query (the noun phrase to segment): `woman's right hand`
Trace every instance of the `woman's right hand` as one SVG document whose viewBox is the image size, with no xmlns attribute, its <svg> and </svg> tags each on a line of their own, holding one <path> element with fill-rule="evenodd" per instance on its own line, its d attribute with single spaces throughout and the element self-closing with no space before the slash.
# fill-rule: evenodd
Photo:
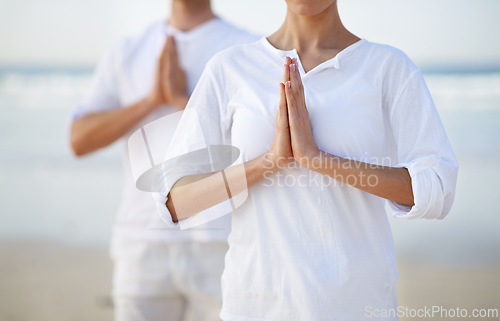
<svg viewBox="0 0 500 321">
<path fill-rule="evenodd" d="M 265 154 L 266 168 L 267 168 L 275 171 L 281 169 L 294 160 L 291 145 L 291 140 L 286 98 L 285 93 L 285 85 L 283 84 L 290 80 L 290 69 L 291 59 L 287 56 L 285 63 L 282 83 L 280 83 L 280 97 L 278 110 L 276 120 L 275 135 L 274 140 L 269 151 Z"/>
</svg>

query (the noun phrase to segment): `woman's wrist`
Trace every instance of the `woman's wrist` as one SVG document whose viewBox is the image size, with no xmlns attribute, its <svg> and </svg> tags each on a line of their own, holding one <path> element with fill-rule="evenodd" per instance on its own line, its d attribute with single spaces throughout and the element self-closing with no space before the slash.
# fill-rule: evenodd
<svg viewBox="0 0 500 321">
<path fill-rule="evenodd" d="M 340 159 L 318 149 L 313 151 L 306 155 L 302 155 L 299 157 L 294 157 L 291 159 L 287 157 L 280 156 L 276 157 L 272 152 L 268 152 L 259 156 L 259 166 L 268 172 L 275 172 L 287 166 L 290 162 L 294 160 L 300 164 L 305 168 L 316 171 L 324 166 L 327 162 L 335 162 L 336 165 Z"/>
<path fill-rule="evenodd" d="M 301 166 L 310 170 L 316 171 L 324 164 L 326 159 L 329 155 L 319 149 L 317 149 L 299 157 L 294 158 Z"/>
<path fill-rule="evenodd" d="M 243 163 L 245 172 L 247 185 L 250 186 L 254 184 L 262 179 L 268 175 L 273 173 L 278 170 L 270 165 L 274 164 L 268 159 L 268 153 L 265 153 L 251 160 L 247 161 Z"/>
<path fill-rule="evenodd" d="M 277 162 L 273 156 L 272 153 L 268 152 L 263 154 L 256 158 L 257 165 L 260 170 L 262 173 L 271 172 L 275 172 L 279 170 L 279 165 L 278 167 Z"/>
<path fill-rule="evenodd" d="M 291 162 L 293 161 L 293 157 L 280 156 L 276 156 L 273 152 L 270 151 L 260 156 L 260 163 L 263 170 L 267 173 L 272 172 L 276 172 L 285 167 Z"/>
</svg>

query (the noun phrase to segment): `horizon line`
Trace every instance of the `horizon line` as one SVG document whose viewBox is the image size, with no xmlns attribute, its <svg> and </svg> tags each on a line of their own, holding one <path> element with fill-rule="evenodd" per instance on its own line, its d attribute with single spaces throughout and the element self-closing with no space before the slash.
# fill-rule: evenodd
<svg viewBox="0 0 500 321">
<path fill-rule="evenodd" d="M 81 74 L 93 73 L 96 67 L 92 65 L 84 64 L 51 65 L 32 64 L 6 65 L 0 65 L 0 73 L 17 73 L 28 74 L 51 73 L 83 73 Z M 442 74 L 465 73 L 500 73 L 500 63 L 484 64 L 450 64 L 442 63 L 444 64 L 429 63 L 427 64 L 417 64 L 417 65 L 423 74 L 433 74 L 438 73 Z"/>
</svg>

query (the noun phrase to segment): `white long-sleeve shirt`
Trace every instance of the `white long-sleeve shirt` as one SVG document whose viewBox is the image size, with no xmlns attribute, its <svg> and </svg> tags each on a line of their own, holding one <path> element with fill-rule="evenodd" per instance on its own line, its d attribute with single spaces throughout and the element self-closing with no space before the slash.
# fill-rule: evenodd
<svg viewBox="0 0 500 321">
<path fill-rule="evenodd" d="M 192 95 L 174 138 L 177 146 L 171 146 L 168 157 L 173 158 L 204 146 L 231 145 L 240 150 L 239 162 L 250 160 L 268 151 L 273 141 L 284 57 L 298 58 L 314 140 L 321 150 L 341 157 L 382 165 L 408 168 L 412 181 L 415 204 L 412 208 L 389 202 L 397 218 L 445 218 L 453 202 L 458 164 L 422 75 L 412 61 L 402 52 L 392 47 L 371 42 L 363 39 L 341 51 L 338 55 L 305 73 L 296 50 L 287 51 L 277 50 L 264 38 L 257 42 L 232 48 L 216 55 L 209 63 Z M 223 276 L 223 300 L 222 319 L 242 321 L 253 320 L 365 320 L 372 309 L 397 309 L 396 286 L 398 275 L 392 238 L 383 199 L 304 168 L 293 162 L 288 167 L 265 178 L 249 188 L 244 197 L 236 206 L 225 202 L 181 221 L 184 227 L 194 226 L 206 218 L 232 212 L 232 231 L 229 238 L 230 247 Z M 188 158 L 184 158 L 181 165 L 165 168 L 164 190 L 156 195 L 163 219 L 172 225 L 170 214 L 164 204 L 169 190 L 180 177 L 200 172 L 199 157 L 190 164 Z"/>
</svg>

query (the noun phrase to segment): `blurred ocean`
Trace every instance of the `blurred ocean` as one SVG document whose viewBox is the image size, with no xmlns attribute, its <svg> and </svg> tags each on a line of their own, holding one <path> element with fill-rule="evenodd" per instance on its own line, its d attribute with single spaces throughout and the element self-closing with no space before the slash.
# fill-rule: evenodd
<svg viewBox="0 0 500 321">
<path fill-rule="evenodd" d="M 99 246 L 106 246 L 109 240 L 112 224 L 119 203 L 121 188 L 120 144 L 81 159 L 71 156 L 68 140 L 71 112 L 84 95 L 90 83 L 91 70 L 28 70 L 0 70 L 0 239 L 42 241 Z M 444 221 L 402 221 L 391 218 L 395 243 L 400 256 L 410 256 L 434 262 L 469 264 L 500 264 L 500 211 L 496 203 L 500 196 L 500 172 L 498 168 L 500 155 L 500 73 L 489 72 L 473 73 L 448 72 L 444 73 L 428 71 L 425 76 L 460 163 L 460 170 L 455 204 L 449 216 Z"/>
</svg>

